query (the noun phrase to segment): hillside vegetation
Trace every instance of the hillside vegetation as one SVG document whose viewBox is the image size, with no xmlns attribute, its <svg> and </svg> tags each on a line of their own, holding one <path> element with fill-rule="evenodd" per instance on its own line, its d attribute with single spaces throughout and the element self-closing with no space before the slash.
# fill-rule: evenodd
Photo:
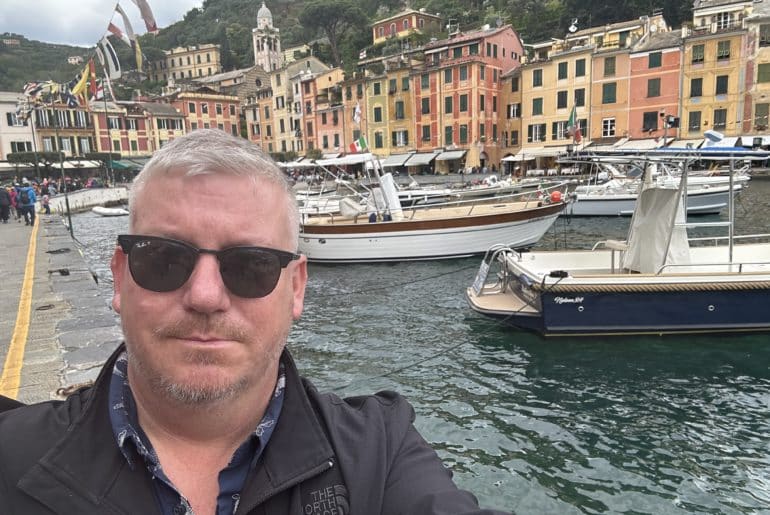
<svg viewBox="0 0 770 515">
<path fill-rule="evenodd" d="M 691 18 L 691 0 L 659 0 L 657 4 L 646 0 L 506 0 L 411 0 L 410 7 L 416 9 L 425 8 L 427 12 L 440 14 L 445 21 L 458 25 L 461 30 L 477 28 L 485 24 L 511 24 L 528 43 L 564 36 L 573 19 L 577 19 L 578 28 L 583 28 L 632 19 L 652 13 L 653 9 L 662 9 L 668 24 L 677 27 Z M 267 0 L 276 26 L 279 30 L 284 48 L 307 43 L 311 43 L 315 55 L 327 62 L 353 70 L 360 50 L 371 44 L 370 22 L 398 12 L 404 8 L 402 0 Z M 256 25 L 256 16 L 262 2 L 258 0 L 204 0 L 202 7 L 189 10 L 180 21 L 162 29 L 157 35 L 142 35 L 140 41 L 147 60 L 161 59 L 164 50 L 179 46 L 212 43 L 221 45 L 223 66 L 226 71 L 252 65 L 251 31 Z M 68 81 L 79 71 L 77 66 L 67 64 L 67 56 L 90 54 L 88 49 L 30 41 L 23 38 L 19 48 L 0 45 L 0 91 L 20 91 L 24 83 L 31 80 L 45 80 Z M 120 41 L 114 44 L 125 70 L 131 68 L 133 62 L 130 49 Z M 145 88 L 156 89 L 159 85 L 144 84 Z"/>
</svg>

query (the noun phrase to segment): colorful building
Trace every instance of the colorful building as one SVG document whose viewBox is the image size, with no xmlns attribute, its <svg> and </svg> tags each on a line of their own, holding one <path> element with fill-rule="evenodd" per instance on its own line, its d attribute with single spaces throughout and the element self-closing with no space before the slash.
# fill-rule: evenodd
<svg viewBox="0 0 770 515">
<path fill-rule="evenodd" d="M 415 33 L 423 33 L 427 31 L 436 32 L 441 31 L 441 22 L 442 20 L 440 16 L 427 13 L 424 9 L 417 11 L 412 9 L 408 9 L 397 14 L 377 21 L 371 25 L 372 35 L 372 40 L 375 45 L 384 42 L 390 38 L 403 38 Z"/>
</svg>

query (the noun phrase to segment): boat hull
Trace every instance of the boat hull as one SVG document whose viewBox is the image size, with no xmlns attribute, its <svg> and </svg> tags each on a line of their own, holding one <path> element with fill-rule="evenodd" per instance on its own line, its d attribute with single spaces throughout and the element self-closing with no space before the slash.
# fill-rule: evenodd
<svg viewBox="0 0 770 515">
<path fill-rule="evenodd" d="M 565 213 L 574 216 L 631 216 L 636 205 L 637 195 L 591 195 L 587 196 L 578 194 L 577 201 L 572 203 Z M 717 214 L 728 205 L 728 188 L 711 188 L 689 193 L 687 199 L 687 215 L 700 215 Z M 736 189 L 736 195 L 740 189 Z"/>
<path fill-rule="evenodd" d="M 527 247 L 535 244 L 553 224 L 565 205 L 560 203 L 527 210 L 486 216 L 451 218 L 434 220 L 381 222 L 334 225 L 303 225 L 300 230 L 299 249 L 312 262 L 342 263 L 445 259 L 465 257 L 484 253 L 491 245 L 502 243 L 515 247 Z"/>
</svg>

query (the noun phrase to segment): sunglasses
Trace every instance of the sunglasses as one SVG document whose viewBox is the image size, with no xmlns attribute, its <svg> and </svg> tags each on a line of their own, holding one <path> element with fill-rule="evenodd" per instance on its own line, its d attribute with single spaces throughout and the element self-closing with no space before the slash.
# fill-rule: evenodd
<svg viewBox="0 0 770 515">
<path fill-rule="evenodd" d="M 183 286 L 189 279 L 201 254 L 211 254 L 217 257 L 223 282 L 230 292 L 237 296 L 247 298 L 260 298 L 269 294 L 275 289 L 283 269 L 292 261 L 300 258 L 299 254 L 264 247 L 237 246 L 220 250 L 200 249 L 182 241 L 154 236 L 128 235 L 118 235 L 118 243 L 122 250 L 128 257 L 129 270 L 134 281 L 142 288 L 156 292 L 170 292 Z"/>
</svg>

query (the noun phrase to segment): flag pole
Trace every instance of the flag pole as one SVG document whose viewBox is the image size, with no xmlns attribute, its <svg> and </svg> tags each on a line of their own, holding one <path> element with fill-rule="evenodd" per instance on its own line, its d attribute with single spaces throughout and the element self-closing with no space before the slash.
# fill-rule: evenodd
<svg viewBox="0 0 770 515">
<path fill-rule="evenodd" d="M 111 141 L 107 107 L 107 102 L 106 98 L 107 94 L 103 84 L 102 86 L 102 92 L 104 108 L 105 120 L 105 128 L 107 136 L 108 146 L 108 166 L 107 175 L 111 185 L 113 188 L 115 186 L 114 173 L 113 169 L 112 154 L 112 143 Z M 98 86 L 97 88 L 97 94 L 98 92 Z"/>
</svg>

